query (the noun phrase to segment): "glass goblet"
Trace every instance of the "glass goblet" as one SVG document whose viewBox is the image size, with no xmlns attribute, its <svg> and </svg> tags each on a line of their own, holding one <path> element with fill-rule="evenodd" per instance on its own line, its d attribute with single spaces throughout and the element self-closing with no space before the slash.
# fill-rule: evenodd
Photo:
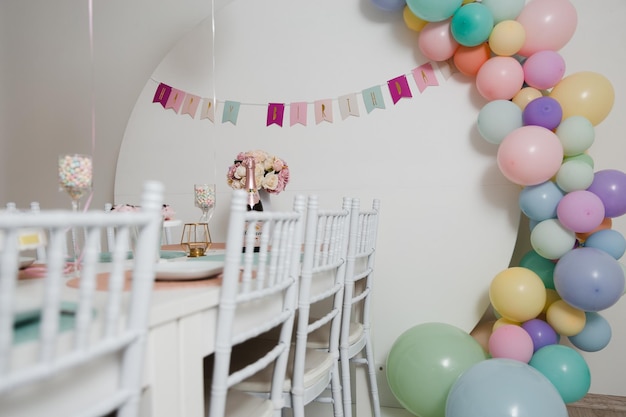
<svg viewBox="0 0 626 417">
<path fill-rule="evenodd" d="M 202 214 L 198 223 L 208 223 L 214 213 L 216 200 L 215 195 L 215 184 L 194 184 L 194 205 L 202 210 Z"/>
<path fill-rule="evenodd" d="M 92 159 L 90 155 L 76 154 L 64 154 L 59 156 L 58 161 L 58 177 L 59 189 L 67 192 L 71 199 L 72 203 L 72 207 L 74 211 L 78 211 L 80 199 L 91 190 L 92 186 L 93 168 Z"/>
</svg>

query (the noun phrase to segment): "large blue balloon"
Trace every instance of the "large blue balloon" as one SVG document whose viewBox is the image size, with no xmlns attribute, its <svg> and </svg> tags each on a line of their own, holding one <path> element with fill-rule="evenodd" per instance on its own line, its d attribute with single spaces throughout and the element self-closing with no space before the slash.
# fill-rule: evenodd
<svg viewBox="0 0 626 417">
<path fill-rule="evenodd" d="M 499 358 L 483 361 L 473 366 L 462 374 L 451 388 L 446 403 L 446 417 L 537 417 L 541 416 L 552 417 L 567 417 L 568 413 L 565 404 L 556 388 L 542 373 L 525 363 L 510 359 Z"/>
<path fill-rule="evenodd" d="M 594 312 L 585 312 L 586 318 L 585 325 L 582 331 L 575 335 L 569 337 L 569 340 L 574 346 L 583 351 L 590 352 L 597 352 L 607 346 L 612 336 L 612 330 L 608 321 L 598 313 Z"/>
<path fill-rule="evenodd" d="M 612 306 L 621 298 L 625 288 L 625 279 L 624 272 L 617 260 L 604 251 L 590 247 L 579 247 L 568 252 L 559 259 L 554 270 L 554 280 L 555 288 L 562 299 L 572 306 L 581 310 L 597 312 Z"/>
</svg>

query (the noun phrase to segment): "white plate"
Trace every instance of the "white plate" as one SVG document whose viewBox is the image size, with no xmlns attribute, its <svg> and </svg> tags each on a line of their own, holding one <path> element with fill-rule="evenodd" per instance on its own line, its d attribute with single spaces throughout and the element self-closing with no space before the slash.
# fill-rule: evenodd
<svg viewBox="0 0 626 417">
<path fill-rule="evenodd" d="M 19 269 L 23 269 L 26 268 L 34 263 L 36 259 L 31 257 L 20 257 L 19 260 Z"/>
<path fill-rule="evenodd" d="M 212 277 L 217 275 L 223 271 L 224 262 L 220 261 L 195 261 L 193 262 L 176 262 L 158 263 L 156 266 L 156 280 L 163 280 L 171 281 L 175 280 L 187 280 L 200 279 Z"/>
</svg>

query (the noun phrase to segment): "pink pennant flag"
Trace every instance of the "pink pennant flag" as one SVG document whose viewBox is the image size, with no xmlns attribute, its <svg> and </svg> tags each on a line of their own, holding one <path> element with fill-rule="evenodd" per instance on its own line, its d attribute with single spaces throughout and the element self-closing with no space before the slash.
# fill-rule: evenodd
<svg viewBox="0 0 626 417">
<path fill-rule="evenodd" d="M 267 119 L 266 126 L 270 126 L 272 124 L 276 124 L 281 127 L 283 126 L 284 108 L 285 107 L 284 103 L 269 103 L 268 106 Z"/>
<path fill-rule="evenodd" d="M 171 87 L 163 83 L 160 83 L 155 92 L 154 98 L 153 99 L 153 103 L 160 103 L 164 108 L 166 105 L 172 89 Z"/>
<path fill-rule="evenodd" d="M 172 87 L 169 97 L 165 106 L 166 109 L 171 108 L 177 113 L 178 113 L 183 102 L 186 94 L 181 90 L 176 89 Z"/>
<path fill-rule="evenodd" d="M 307 102 L 291 102 L 290 105 L 290 126 L 293 126 L 298 123 L 302 124 L 303 126 L 307 125 Z"/>
<path fill-rule="evenodd" d="M 388 81 L 388 85 L 391 96 L 394 104 L 396 104 L 402 97 L 411 98 L 412 96 L 408 83 L 407 79 L 405 75 L 402 75 Z"/>
<path fill-rule="evenodd" d="M 338 99 L 340 111 L 343 120 L 350 116 L 360 117 L 359 108 L 355 92 L 351 94 L 349 94 L 339 97 Z"/>
<path fill-rule="evenodd" d="M 438 86 L 439 84 L 436 77 L 431 63 L 425 63 L 413 69 L 413 76 L 416 83 L 421 94 L 428 86 Z"/>
<path fill-rule="evenodd" d="M 200 103 L 200 97 L 192 94 L 187 94 L 185 98 L 183 106 L 182 105 L 181 115 L 186 114 L 190 115 L 192 119 L 194 118 L 198 107 Z"/>
<path fill-rule="evenodd" d="M 200 119 L 208 119 L 212 122 L 214 123 L 215 121 L 215 107 L 214 100 L 209 98 L 205 98 L 202 102 L 201 112 L 200 115 Z"/>
<path fill-rule="evenodd" d="M 333 123 L 332 107 L 332 103 L 331 99 L 321 99 L 323 100 L 318 100 L 314 102 L 315 113 L 316 123 L 317 124 L 321 123 L 322 121 L 326 121 L 330 123 Z"/>
</svg>

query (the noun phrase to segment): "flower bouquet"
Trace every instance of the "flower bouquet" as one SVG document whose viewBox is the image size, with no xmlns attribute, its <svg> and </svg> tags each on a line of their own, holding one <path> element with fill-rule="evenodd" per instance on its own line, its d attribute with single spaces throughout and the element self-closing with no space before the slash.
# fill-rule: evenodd
<svg viewBox="0 0 626 417">
<path fill-rule="evenodd" d="M 246 169 L 242 162 L 247 158 L 251 157 L 255 158 L 255 173 L 257 188 L 265 191 L 271 194 L 278 194 L 284 190 L 289 181 L 289 169 L 285 161 L 262 150 L 256 150 L 254 151 L 242 152 L 237 155 L 233 164 L 229 168 L 227 174 L 227 182 L 230 187 L 234 189 L 244 189 L 246 180 Z"/>
</svg>

